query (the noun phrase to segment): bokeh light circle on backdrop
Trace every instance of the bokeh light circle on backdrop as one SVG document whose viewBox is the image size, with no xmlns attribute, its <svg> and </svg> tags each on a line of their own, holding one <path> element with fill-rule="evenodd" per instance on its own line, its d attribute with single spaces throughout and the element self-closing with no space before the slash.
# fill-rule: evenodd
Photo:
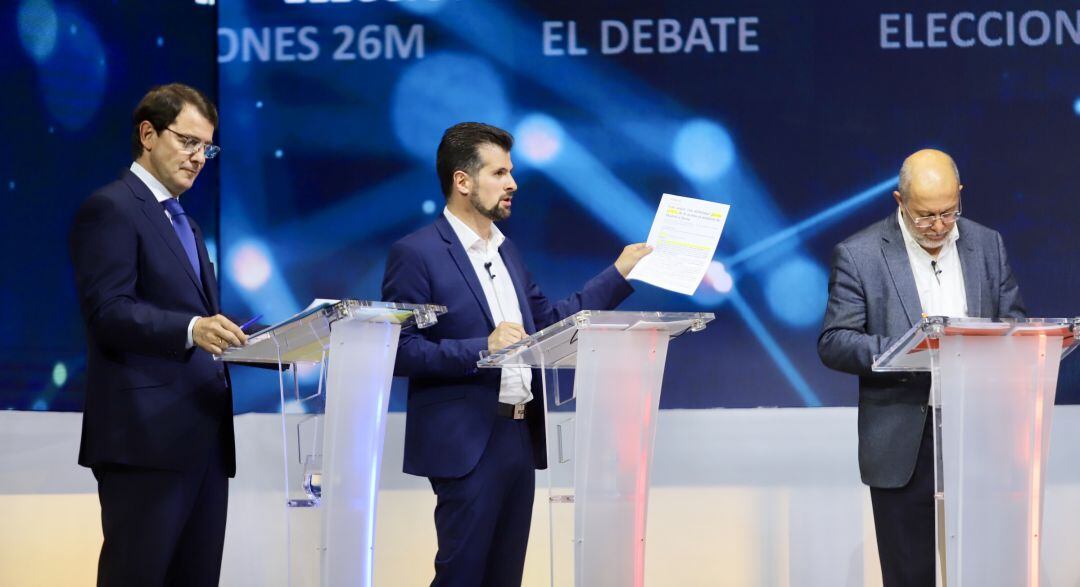
<svg viewBox="0 0 1080 587">
<path fill-rule="evenodd" d="M 765 294 L 769 307 L 777 318 L 792 326 L 799 327 L 819 326 L 827 303 L 828 287 L 828 276 L 822 267 L 807 257 L 798 255 L 783 262 L 769 272 L 766 278 Z"/>
<path fill-rule="evenodd" d="M 62 9 L 59 13 L 59 33 L 56 46 L 47 62 L 47 67 L 41 67 L 39 81 L 47 111 L 67 130 L 80 130 L 94 118 L 104 99 L 107 68 L 104 46 L 94 26 L 80 15 L 70 9 Z"/>
<path fill-rule="evenodd" d="M 434 161 L 436 148 L 444 131 L 453 124 L 470 121 L 486 123 L 505 128 L 510 111 L 501 77 L 487 60 L 474 56 L 454 53 L 441 53 L 432 55 L 411 65 L 398 80 L 393 91 L 391 113 L 394 132 L 403 147 L 413 156 L 424 161 Z"/>
<path fill-rule="evenodd" d="M 542 166 L 551 162 L 558 156 L 562 149 L 564 137 L 564 132 L 562 127 L 556 120 L 549 116 L 537 113 L 528 115 L 519 123 L 514 132 L 515 138 L 515 152 L 521 156 L 529 163 L 536 166 Z"/>
<path fill-rule="evenodd" d="M 673 145 L 672 154 L 673 163 L 684 176 L 695 181 L 712 181 L 719 178 L 730 169 L 735 160 L 735 148 L 734 143 L 728 132 L 720 125 L 712 121 L 703 119 L 694 119 L 687 123 L 678 131 Z"/>
<path fill-rule="evenodd" d="M 713 260 L 706 271 L 704 281 L 710 285 L 716 292 L 726 294 L 732 290 L 734 283 L 734 278 L 727 270 L 726 266 L 719 261 Z"/>
<path fill-rule="evenodd" d="M 69 376 L 67 366 L 62 362 L 57 362 L 54 366 L 52 373 L 52 383 L 57 388 L 63 387 L 67 381 Z"/>
<path fill-rule="evenodd" d="M 400 2 L 396 5 L 403 10 L 416 14 L 425 15 L 431 15 L 441 11 L 447 5 L 457 0 L 414 0 L 405 2 Z"/>
<path fill-rule="evenodd" d="M 19 6 L 16 18 L 20 42 L 31 58 L 40 63 L 49 58 L 56 46 L 58 27 L 58 17 L 54 7 L 49 0 L 24 0 Z"/>
<path fill-rule="evenodd" d="M 263 245 L 255 241 L 249 241 L 236 245 L 230 252 L 228 265 L 230 269 L 230 275 L 233 281 L 242 288 L 249 291 L 255 291 L 265 285 L 271 276 L 272 270 L 269 259 L 269 254 Z"/>
</svg>

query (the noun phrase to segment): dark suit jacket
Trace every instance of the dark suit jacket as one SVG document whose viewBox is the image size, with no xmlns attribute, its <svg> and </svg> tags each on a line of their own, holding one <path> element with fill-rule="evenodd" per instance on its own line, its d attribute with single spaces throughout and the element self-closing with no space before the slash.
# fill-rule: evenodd
<svg viewBox="0 0 1080 587">
<path fill-rule="evenodd" d="M 192 221 L 201 267 L 202 283 L 198 281 L 174 229 L 150 190 L 129 170 L 120 179 L 96 191 L 78 210 L 69 239 L 79 298 L 87 336 L 87 385 L 79 463 L 87 468 L 109 463 L 181 471 L 194 471 L 205 467 L 211 443 L 220 443 L 230 477 L 236 471 L 232 416 L 232 398 L 225 367 L 200 348 L 185 349 L 188 325 L 192 317 L 219 313 L 216 282 L 199 227 Z"/>
<path fill-rule="evenodd" d="M 913 473 L 925 422 L 930 384 L 928 373 L 888 374 L 871 372 L 872 361 L 921 319 L 921 304 L 896 213 L 841 242 L 833 251 L 828 303 L 823 329 L 818 340 L 818 353 L 826 366 L 859 376 L 859 464 L 863 482 L 872 487 L 893 488 L 905 486 Z M 960 218 L 957 245 L 970 317 L 1023 318 L 1026 312 L 999 233 L 965 218 Z"/>
<path fill-rule="evenodd" d="M 446 218 L 440 215 L 434 223 L 396 242 L 389 252 L 382 290 L 384 299 L 392 302 L 441 304 L 449 309 L 436 325 L 423 330 L 409 329 L 401 332 L 395 374 L 409 377 L 404 464 L 405 473 L 429 477 L 460 477 L 469 473 L 480 459 L 495 423 L 500 383 L 500 369 L 478 369 L 476 364 L 495 325 L 481 286 L 464 248 Z M 612 265 L 588 282 L 582 290 L 553 305 L 533 281 L 512 241 L 505 239 L 499 251 L 511 277 L 518 298 L 525 330 L 530 334 L 584 309 L 612 309 L 632 292 L 632 288 Z M 546 468 L 545 435 L 540 377 L 534 372 L 532 391 L 534 398 L 527 407 L 536 468 Z"/>
</svg>

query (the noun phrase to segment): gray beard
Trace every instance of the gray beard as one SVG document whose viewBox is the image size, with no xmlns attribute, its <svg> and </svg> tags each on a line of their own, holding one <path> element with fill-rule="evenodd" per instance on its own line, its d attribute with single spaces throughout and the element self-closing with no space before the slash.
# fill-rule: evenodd
<svg viewBox="0 0 1080 587">
<path fill-rule="evenodd" d="M 915 223 L 909 221 L 908 215 L 905 213 L 902 218 L 902 220 L 911 236 L 916 243 L 924 248 L 935 248 L 942 247 L 947 241 L 948 230 L 943 238 L 936 243 L 934 243 L 927 239 L 914 224 Z"/>
<path fill-rule="evenodd" d="M 948 232 L 939 240 L 933 241 L 927 237 L 916 228 L 910 225 L 909 224 L 909 229 L 911 232 L 912 236 L 916 243 L 925 248 L 938 248 L 943 246 L 947 241 Z"/>
</svg>

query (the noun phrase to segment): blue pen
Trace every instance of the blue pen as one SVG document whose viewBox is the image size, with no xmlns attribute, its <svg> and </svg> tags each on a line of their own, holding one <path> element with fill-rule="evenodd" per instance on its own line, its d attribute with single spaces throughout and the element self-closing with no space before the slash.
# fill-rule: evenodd
<svg viewBox="0 0 1080 587">
<path fill-rule="evenodd" d="M 262 318 L 264 314 L 258 314 L 247 321 L 238 328 L 242 331 L 253 324 L 258 320 Z"/>
</svg>

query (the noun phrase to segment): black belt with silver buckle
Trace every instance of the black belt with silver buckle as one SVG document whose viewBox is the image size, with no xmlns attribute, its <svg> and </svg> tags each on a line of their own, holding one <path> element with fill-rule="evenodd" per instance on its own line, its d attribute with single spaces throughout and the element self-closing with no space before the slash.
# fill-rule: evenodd
<svg viewBox="0 0 1080 587">
<path fill-rule="evenodd" d="M 526 403 L 517 404 L 499 403 L 498 405 L 497 414 L 502 417 L 510 418 L 516 420 L 526 419 Z"/>
</svg>

